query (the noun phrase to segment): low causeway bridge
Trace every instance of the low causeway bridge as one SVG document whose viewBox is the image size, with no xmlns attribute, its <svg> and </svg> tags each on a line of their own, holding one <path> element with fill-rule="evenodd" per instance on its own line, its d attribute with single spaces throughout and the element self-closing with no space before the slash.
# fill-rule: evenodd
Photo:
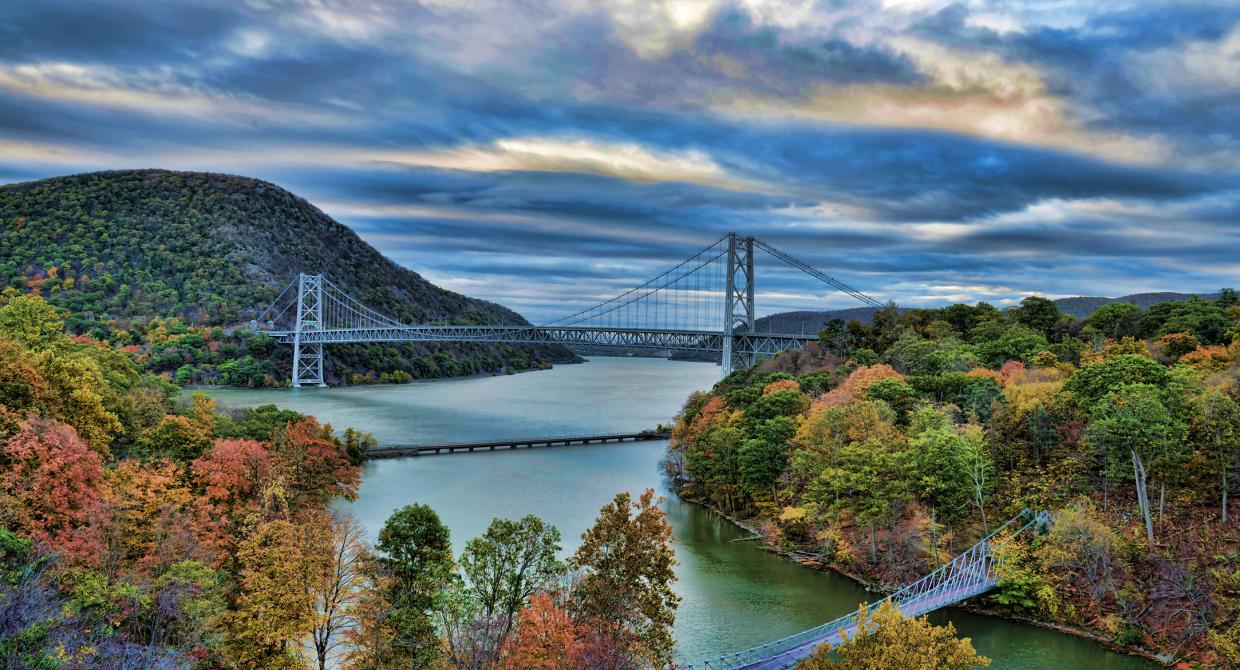
<svg viewBox="0 0 1240 670">
<path fill-rule="evenodd" d="M 323 386 L 324 347 L 336 344 L 380 342 L 466 342 L 504 344 L 529 344 L 590 345 L 625 348 L 718 353 L 721 357 L 725 377 L 735 367 L 751 367 L 757 360 L 816 341 L 816 333 L 759 332 L 755 327 L 755 257 L 760 252 L 773 260 L 787 287 L 790 278 L 810 277 L 831 291 L 842 293 L 870 307 L 881 308 L 884 304 L 761 240 L 729 233 L 675 266 L 635 288 L 558 319 L 536 325 L 472 325 L 406 324 L 368 307 L 321 274 L 300 274 L 250 325 L 257 332 L 264 333 L 293 348 L 292 386 Z"/>
<path fill-rule="evenodd" d="M 998 558 L 991 549 L 991 541 L 1001 534 L 1018 535 L 1031 529 L 1046 527 L 1050 521 L 1046 512 L 1034 513 L 1026 509 L 951 561 L 927 575 L 870 606 L 871 613 L 884 602 L 892 602 L 904 616 L 915 617 L 959 603 L 969 598 L 988 592 L 997 585 Z M 750 648 L 687 665 L 678 666 L 680 670 L 786 670 L 813 653 L 822 646 L 836 647 L 858 632 L 861 610 L 855 612 L 793 635 Z"/>
<path fill-rule="evenodd" d="M 462 442 L 416 445 L 394 445 L 377 447 L 367 450 L 366 455 L 367 459 L 381 459 L 425 455 L 540 448 L 598 444 L 666 440 L 671 436 L 671 432 L 648 430 L 634 433 L 617 433 L 593 435 L 496 440 L 498 441 Z"/>
</svg>

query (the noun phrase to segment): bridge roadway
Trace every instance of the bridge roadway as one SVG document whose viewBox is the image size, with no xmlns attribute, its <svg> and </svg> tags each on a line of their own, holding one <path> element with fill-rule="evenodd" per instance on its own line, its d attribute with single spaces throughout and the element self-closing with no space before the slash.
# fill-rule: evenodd
<svg viewBox="0 0 1240 670">
<path fill-rule="evenodd" d="M 477 342 L 482 343 L 590 345 L 694 351 L 720 352 L 724 350 L 723 342 L 724 334 L 719 331 L 668 329 L 639 329 L 572 326 L 402 326 L 380 327 L 339 327 L 320 329 L 303 329 L 300 334 L 300 345 L 378 342 Z M 741 331 L 732 334 L 732 351 L 760 356 L 771 356 L 785 350 L 803 348 L 806 343 L 817 341 L 817 335 L 768 333 L 748 333 Z M 294 344 L 298 333 L 293 330 L 260 329 L 282 344 Z"/>
<path fill-rule="evenodd" d="M 596 444 L 664 440 L 670 438 L 670 432 L 648 431 L 632 433 L 617 433 L 596 435 L 511 439 L 494 441 L 446 443 L 419 445 L 396 445 L 369 449 L 366 453 L 367 459 L 379 459 L 436 454 L 449 454 L 461 452 L 508 450 Z"/>
</svg>

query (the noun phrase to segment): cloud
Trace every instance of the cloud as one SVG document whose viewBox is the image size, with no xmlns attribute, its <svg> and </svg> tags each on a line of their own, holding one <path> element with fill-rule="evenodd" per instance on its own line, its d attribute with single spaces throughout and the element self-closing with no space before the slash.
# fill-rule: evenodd
<svg viewBox="0 0 1240 670">
<path fill-rule="evenodd" d="M 161 167 L 241 173 L 274 181 L 320 205 L 397 260 L 453 288 L 514 305 L 536 320 L 644 280 L 731 230 L 757 235 L 878 297 L 925 304 L 979 298 L 1005 305 L 1028 294 L 1122 294 L 1140 290 L 1213 290 L 1234 278 L 1240 204 L 1240 83 L 1235 79 L 1240 13 L 1234 4 L 1003 2 L 987 0 L 686 0 L 581 2 L 270 0 L 236 3 L 16 0 L 0 4 L 0 181 L 14 181 L 90 169 Z M 759 274 L 764 309 L 849 305 L 788 269 L 764 263 Z"/>
</svg>

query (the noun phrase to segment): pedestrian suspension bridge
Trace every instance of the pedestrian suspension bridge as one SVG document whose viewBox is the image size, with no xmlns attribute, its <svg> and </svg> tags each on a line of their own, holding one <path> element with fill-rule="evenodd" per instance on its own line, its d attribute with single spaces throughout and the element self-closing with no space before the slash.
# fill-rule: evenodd
<svg viewBox="0 0 1240 670">
<path fill-rule="evenodd" d="M 293 347 L 293 386 L 323 385 L 324 345 L 378 342 L 472 342 L 483 343 L 585 345 L 721 353 L 725 377 L 735 367 L 751 367 L 758 358 L 772 356 L 784 350 L 799 349 L 816 339 L 816 334 L 755 332 L 755 256 L 758 252 L 816 280 L 873 308 L 884 304 L 758 239 L 730 233 L 649 281 L 596 304 L 541 325 L 424 325 L 402 323 L 359 302 L 323 275 L 301 273 L 252 324 L 253 328 Z"/>
<path fill-rule="evenodd" d="M 1034 513 L 1026 509 L 972 547 L 935 571 L 868 607 L 871 614 L 885 602 L 892 602 L 905 617 L 916 617 L 955 604 L 993 589 L 997 584 L 997 558 L 991 548 L 991 541 L 1001 533 L 1010 533 L 1014 536 L 1032 528 L 1045 528 L 1050 522 L 1046 512 Z M 821 646 L 836 647 L 856 635 L 860 624 L 861 610 L 791 636 L 689 665 L 676 666 L 681 670 L 784 670 L 811 655 Z"/>
</svg>

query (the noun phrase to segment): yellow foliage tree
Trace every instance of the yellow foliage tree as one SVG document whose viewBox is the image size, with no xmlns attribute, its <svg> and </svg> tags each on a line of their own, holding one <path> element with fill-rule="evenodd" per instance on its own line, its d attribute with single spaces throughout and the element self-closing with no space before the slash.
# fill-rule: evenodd
<svg viewBox="0 0 1240 670">
<path fill-rule="evenodd" d="M 835 650 L 840 662 L 833 662 L 830 657 L 831 651 L 824 646 L 812 656 L 798 664 L 795 670 L 966 670 L 989 666 L 990 660 L 977 654 L 969 638 L 958 638 L 953 625 L 937 626 L 930 623 L 926 617 L 906 618 L 888 601 L 872 612 L 862 606 L 857 632 Z"/>
<path fill-rule="evenodd" d="M 306 560 L 298 527 L 291 522 L 278 520 L 262 524 L 238 546 L 237 559 L 239 567 L 238 592 L 235 605 L 228 614 L 226 650 L 237 668 L 245 670 L 301 670 L 305 666 L 299 655 L 298 641 L 311 630 L 314 618 L 313 598 L 305 587 Z"/>
</svg>

